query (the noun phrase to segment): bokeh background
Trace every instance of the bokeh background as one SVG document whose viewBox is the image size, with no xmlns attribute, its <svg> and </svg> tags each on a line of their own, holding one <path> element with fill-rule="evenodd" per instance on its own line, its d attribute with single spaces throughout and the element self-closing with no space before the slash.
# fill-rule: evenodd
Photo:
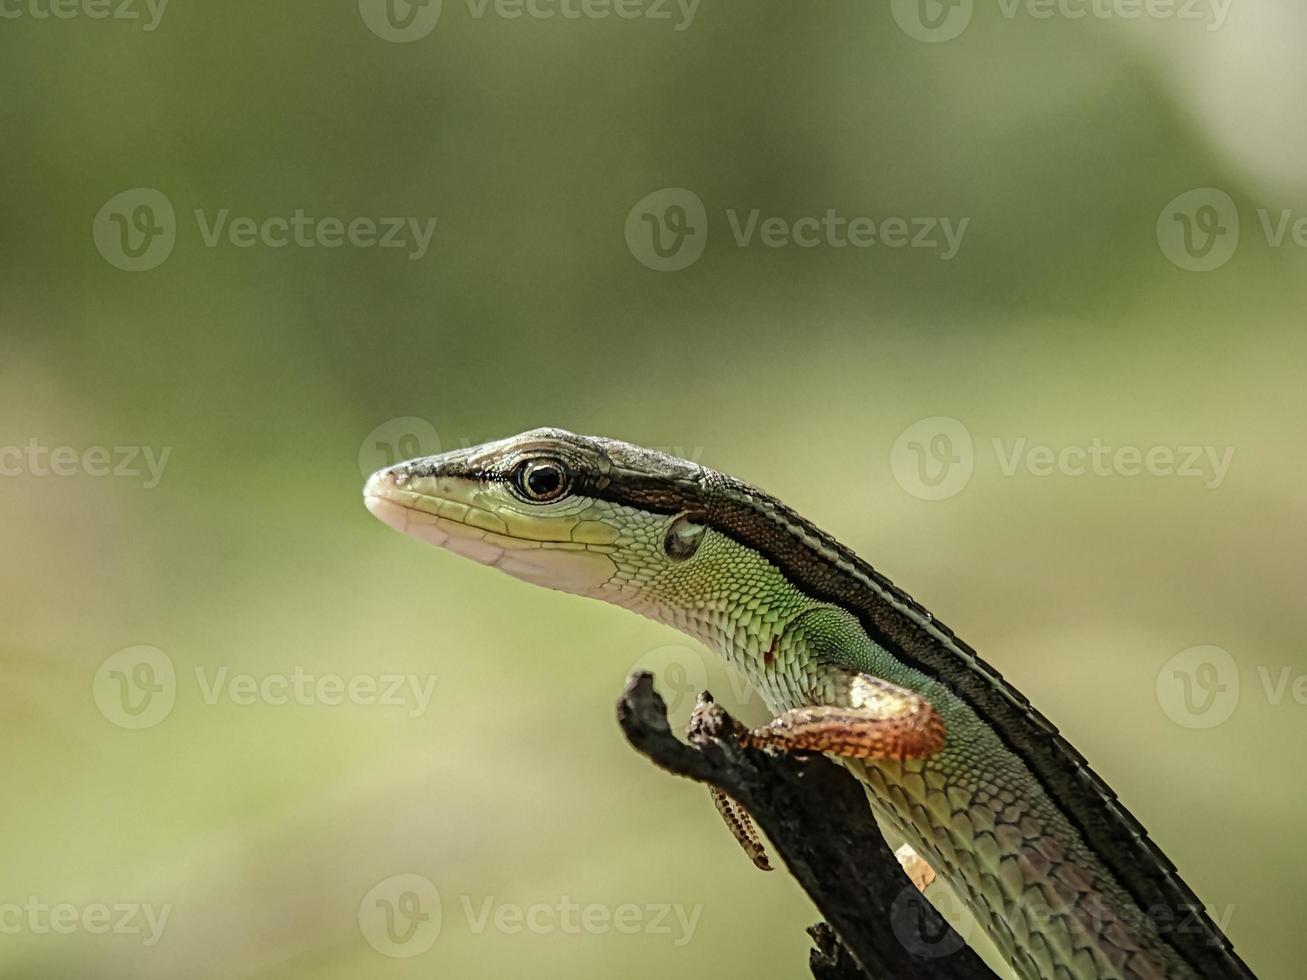
<svg viewBox="0 0 1307 980">
<path fill-rule="evenodd" d="M 73 4 L 10 0 L 0 23 L 0 454 L 3 738 L 0 975 L 15 978 L 804 976 L 811 903 L 783 873 L 759 876 L 728 837 L 701 789 L 659 773 L 623 744 L 611 708 L 631 668 L 653 666 L 681 719 L 700 683 L 754 721 L 764 708 L 690 641 L 620 610 L 536 589 L 389 532 L 361 507 L 363 474 L 404 451 L 434 452 L 548 423 L 671 449 L 764 486 L 859 550 L 969 640 L 1053 718 L 1163 845 L 1262 978 L 1300 976 L 1304 805 L 1304 383 L 1307 216 L 1307 11 L 1295 0 L 1135 4 L 762 2 L 581 8 L 354 2 Z M 737 241 L 753 210 L 766 219 L 871 218 L 967 222 L 959 249 Z M 438 220 L 427 248 L 284 246 L 248 228 L 205 242 L 216 220 L 288 218 Z M 1042 453 L 1097 444 L 1128 450 L 1096 475 Z M 276 695 L 296 675 L 324 685 L 298 701 Z M 393 705 L 366 693 L 394 675 L 406 685 Z M 1182 465 L 1190 445 L 1229 462 Z"/>
</svg>

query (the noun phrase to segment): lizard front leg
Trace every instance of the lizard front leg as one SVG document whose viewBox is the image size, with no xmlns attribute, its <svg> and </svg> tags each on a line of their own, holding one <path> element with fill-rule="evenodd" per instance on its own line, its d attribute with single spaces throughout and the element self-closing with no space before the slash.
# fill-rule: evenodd
<svg viewBox="0 0 1307 980">
<path fill-rule="evenodd" d="M 942 750 L 947 739 L 943 720 L 926 699 L 915 693 L 855 668 L 867 664 L 870 641 L 858 623 L 841 610 L 824 607 L 804 612 L 785 632 L 782 643 L 785 666 L 800 667 L 811 680 L 802 694 L 814 703 L 786 710 L 762 727 L 740 733 L 743 744 L 792 752 L 815 751 L 848 758 L 887 759 L 927 758 Z M 745 807 L 719 791 L 712 790 L 714 802 L 738 842 L 758 867 L 770 870 L 763 847 Z M 894 852 L 909 879 L 922 890 L 935 879 L 934 870 L 914 851 L 906 844 Z"/>
<path fill-rule="evenodd" d="M 910 691 L 866 674 L 844 671 L 849 677 L 837 679 L 847 688 L 847 705 L 820 704 L 786 710 L 769 723 L 744 735 L 745 743 L 762 748 L 774 747 L 789 751 L 818 751 L 848 758 L 875 759 L 925 758 L 936 754 L 945 746 L 946 734 L 942 719 L 925 699 Z"/>
</svg>

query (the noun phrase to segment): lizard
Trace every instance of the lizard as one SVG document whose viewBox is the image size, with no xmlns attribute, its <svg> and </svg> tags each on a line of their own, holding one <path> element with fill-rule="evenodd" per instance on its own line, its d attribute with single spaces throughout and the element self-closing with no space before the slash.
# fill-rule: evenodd
<svg viewBox="0 0 1307 980">
<path fill-rule="evenodd" d="M 744 736 L 754 745 L 829 754 L 864 783 L 874 815 L 954 890 L 1020 978 L 1159 980 L 1253 977 L 1190 887 L 1100 776 L 1029 700 L 921 604 L 841 543 L 762 490 L 705 466 L 617 440 L 542 427 L 499 441 L 396 463 L 371 475 L 363 491 L 371 514 L 395 529 L 540 586 L 605 600 L 680 630 L 714 650 L 758 690 L 774 719 Z M 716 801 L 742 843 L 751 839 L 747 815 L 731 800 Z"/>
</svg>

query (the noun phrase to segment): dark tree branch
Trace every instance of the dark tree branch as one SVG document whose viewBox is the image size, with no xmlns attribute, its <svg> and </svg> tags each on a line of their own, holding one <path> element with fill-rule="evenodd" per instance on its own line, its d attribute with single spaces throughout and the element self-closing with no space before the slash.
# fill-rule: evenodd
<svg viewBox="0 0 1307 980">
<path fill-rule="evenodd" d="M 815 980 L 866 980 L 867 975 L 858 964 L 827 923 L 821 922 L 809 927 L 807 931 L 814 943 L 814 948 L 810 951 L 809 966 Z"/>
<path fill-rule="evenodd" d="M 919 892 L 903 872 L 875 822 L 861 784 L 844 769 L 819 754 L 800 759 L 740 746 L 735 721 L 716 704 L 703 704 L 692 722 L 687 745 L 670 731 L 663 700 L 654 689 L 651 673 L 634 673 L 618 706 L 618 720 L 630 744 L 663 769 L 724 790 L 747 809 L 827 921 L 809 930 L 818 946 L 811 954 L 812 973 L 820 980 L 887 980 L 891 978 L 994 978 L 994 974 Z"/>
</svg>

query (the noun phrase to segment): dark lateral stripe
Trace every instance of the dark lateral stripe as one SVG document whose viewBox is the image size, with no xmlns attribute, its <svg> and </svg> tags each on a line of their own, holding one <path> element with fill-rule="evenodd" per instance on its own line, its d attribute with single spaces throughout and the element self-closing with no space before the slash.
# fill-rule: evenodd
<svg viewBox="0 0 1307 980">
<path fill-rule="evenodd" d="M 1182 914 L 1192 910 L 1204 934 L 1173 931 L 1162 936 L 1203 977 L 1249 978 L 1253 976 L 1206 913 L 1203 904 L 1175 872 L 1174 866 L 1086 761 L 1018 691 L 932 614 L 846 547 L 769 495 L 723 474 L 704 469 L 698 481 L 672 480 L 616 469 L 605 476 L 583 480 L 577 491 L 626 506 L 670 515 L 684 512 L 762 555 L 812 598 L 837 604 L 855 613 L 870 636 L 903 662 L 944 684 L 976 712 L 1033 774 L 1051 800 L 1142 910 L 1160 907 Z M 842 567 L 820 551 L 836 555 Z"/>
</svg>

